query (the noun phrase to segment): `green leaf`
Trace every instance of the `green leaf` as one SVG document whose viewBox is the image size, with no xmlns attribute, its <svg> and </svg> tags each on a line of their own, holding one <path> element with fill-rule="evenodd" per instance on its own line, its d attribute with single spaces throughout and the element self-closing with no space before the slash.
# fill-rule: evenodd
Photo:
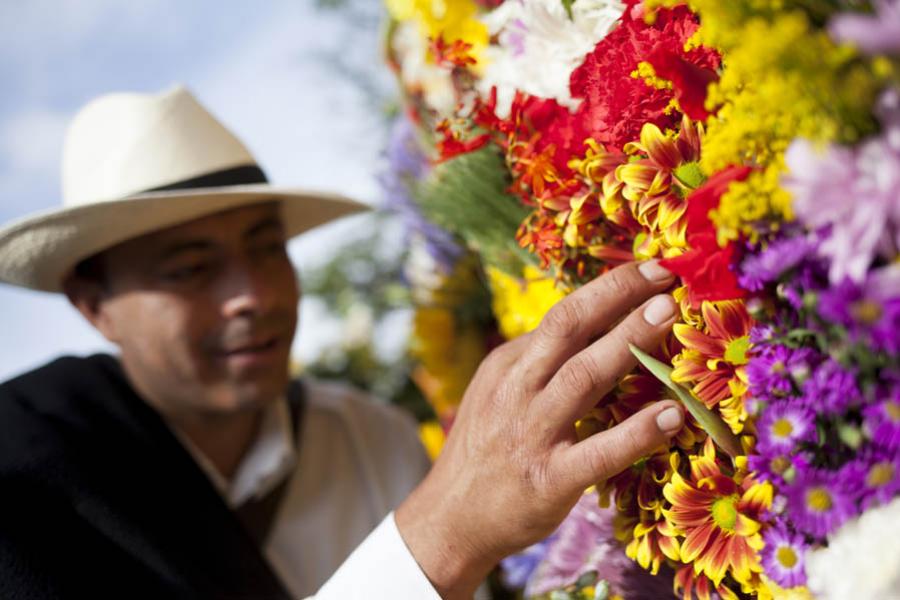
<svg viewBox="0 0 900 600">
<path fill-rule="evenodd" d="M 715 444 L 733 458 L 744 454 L 740 442 L 725 422 L 697 399 L 684 387 L 671 379 L 672 367 L 654 358 L 633 344 L 629 344 L 630 350 L 651 373 L 672 391 L 686 408 L 713 440 Z"/>
<path fill-rule="evenodd" d="M 574 17 L 572 11 L 572 7 L 576 0 L 560 0 L 565 10 L 570 21 L 574 21 Z"/>
</svg>

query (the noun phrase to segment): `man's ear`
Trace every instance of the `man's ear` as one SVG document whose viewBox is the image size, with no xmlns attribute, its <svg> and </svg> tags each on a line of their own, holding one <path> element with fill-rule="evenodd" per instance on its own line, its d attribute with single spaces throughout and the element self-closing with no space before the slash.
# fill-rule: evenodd
<svg viewBox="0 0 900 600">
<path fill-rule="evenodd" d="M 101 282 L 72 273 L 66 277 L 63 283 L 63 290 L 70 303 L 83 315 L 85 319 L 109 341 L 116 344 L 118 337 L 114 324 L 107 311 L 106 302 L 108 298 L 108 293 Z"/>
</svg>

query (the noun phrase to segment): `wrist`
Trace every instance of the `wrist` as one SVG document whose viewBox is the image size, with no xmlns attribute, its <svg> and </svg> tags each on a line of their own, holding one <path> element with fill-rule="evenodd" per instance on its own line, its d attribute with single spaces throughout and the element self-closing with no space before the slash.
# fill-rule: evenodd
<svg viewBox="0 0 900 600">
<path fill-rule="evenodd" d="M 470 599 L 476 589 L 484 580 L 501 557 L 492 557 L 486 552 L 478 550 L 477 546 L 460 534 L 458 524 L 442 498 L 430 496 L 426 480 L 395 510 L 395 520 L 400 534 L 414 558 L 439 595 L 446 600 Z"/>
</svg>

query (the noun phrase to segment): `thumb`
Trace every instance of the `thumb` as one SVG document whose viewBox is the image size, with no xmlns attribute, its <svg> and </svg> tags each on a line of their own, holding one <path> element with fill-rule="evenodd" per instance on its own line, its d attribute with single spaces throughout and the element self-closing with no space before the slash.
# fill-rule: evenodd
<svg viewBox="0 0 900 600">
<path fill-rule="evenodd" d="M 617 474 L 663 445 L 683 427 L 684 414 L 680 405 L 673 401 L 661 401 L 648 406 L 614 427 L 594 435 L 564 450 L 558 465 L 568 479 L 580 488 L 584 489 Z"/>
</svg>

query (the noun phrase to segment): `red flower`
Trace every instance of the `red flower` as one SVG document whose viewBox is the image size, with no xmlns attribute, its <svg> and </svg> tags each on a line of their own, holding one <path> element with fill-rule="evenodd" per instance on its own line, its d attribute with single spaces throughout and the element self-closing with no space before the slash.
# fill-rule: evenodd
<svg viewBox="0 0 900 600">
<path fill-rule="evenodd" d="M 709 84 L 718 80 L 718 75 L 714 70 L 700 66 L 665 48 L 659 47 L 647 57 L 647 62 L 651 64 L 657 76 L 670 81 L 673 85 L 679 105 L 683 113 L 693 120 L 704 121 L 712 114 L 704 108 Z"/>
<path fill-rule="evenodd" d="M 472 152 L 486 145 L 490 140 L 490 134 L 480 134 L 468 139 L 463 139 L 459 132 L 455 131 L 448 121 L 444 120 L 437 125 L 436 132 L 442 136 L 437 142 L 437 148 L 439 155 L 437 162 L 443 162 L 461 154 Z"/>
<path fill-rule="evenodd" d="M 752 168 L 740 166 L 728 168 L 711 177 L 705 184 L 690 194 L 687 201 L 686 218 L 686 236 L 689 250 L 680 256 L 660 261 L 663 266 L 680 276 L 687 286 L 691 304 L 695 308 L 699 308 L 703 300 L 715 301 L 742 298 L 747 294 L 738 284 L 736 272 L 732 269 L 739 257 L 738 247 L 732 242 L 721 248 L 717 241 L 715 226 L 709 218 L 710 211 L 718 207 L 720 199 L 732 182 L 745 180 Z"/>
<path fill-rule="evenodd" d="M 698 68 L 713 71 L 719 66 L 720 56 L 713 50 L 700 47 L 685 52 L 684 45 L 698 28 L 696 16 L 686 7 L 680 6 L 673 9 L 660 9 L 652 24 L 647 24 L 642 15 L 635 15 L 635 11 L 626 11 L 619 26 L 603 39 L 572 74 L 570 81 L 570 90 L 573 97 L 585 98 L 574 117 L 582 130 L 577 137 L 581 140 L 591 137 L 608 148 L 621 149 L 625 143 L 638 138 L 643 125 L 649 121 L 663 130 L 676 127 L 681 118 L 677 111 L 665 111 L 676 92 L 669 89 L 657 89 L 641 79 L 632 76 L 639 63 L 653 54 L 665 54 Z"/>
</svg>

